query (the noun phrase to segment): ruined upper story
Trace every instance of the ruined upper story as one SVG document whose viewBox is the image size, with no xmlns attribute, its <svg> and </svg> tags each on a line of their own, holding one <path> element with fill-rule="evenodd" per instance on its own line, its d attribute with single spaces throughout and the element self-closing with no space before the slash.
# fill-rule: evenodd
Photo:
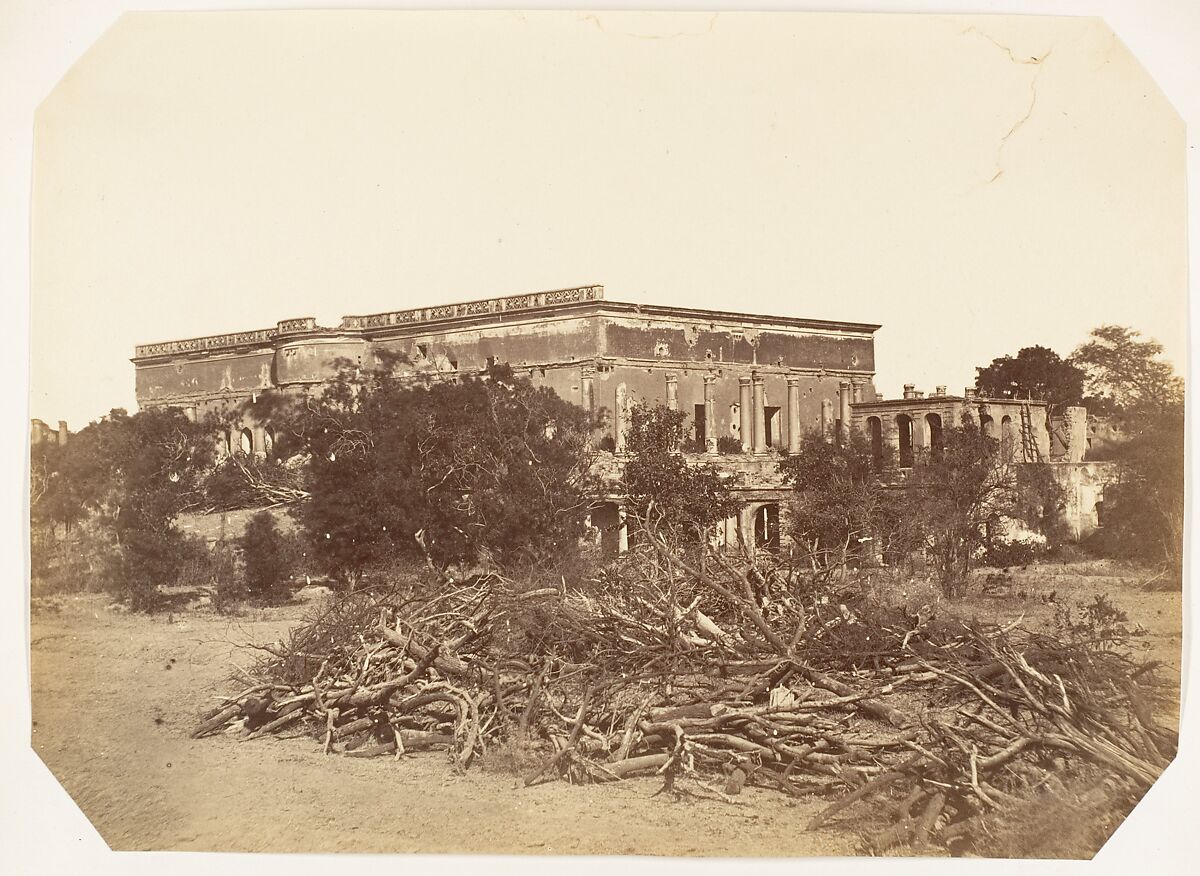
<svg viewBox="0 0 1200 876">
<path fill-rule="evenodd" d="M 137 346 L 134 358 L 137 398 L 140 406 L 174 405 L 202 409 L 240 401 L 271 390 L 297 390 L 333 379 L 341 362 L 369 370 L 388 363 L 396 375 L 474 373 L 500 362 L 541 377 L 569 398 L 572 378 L 582 367 L 606 373 L 615 367 L 645 373 L 668 369 L 685 374 L 759 375 L 808 375 L 826 381 L 848 380 L 868 386 L 875 371 L 873 336 L 877 325 L 605 301 L 602 285 L 580 287 L 343 318 L 337 327 L 318 326 L 313 318 L 288 319 L 269 328 Z"/>
</svg>

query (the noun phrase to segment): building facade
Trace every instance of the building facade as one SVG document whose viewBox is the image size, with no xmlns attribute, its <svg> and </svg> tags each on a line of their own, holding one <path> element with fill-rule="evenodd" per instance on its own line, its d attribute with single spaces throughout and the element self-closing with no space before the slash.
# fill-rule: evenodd
<svg viewBox="0 0 1200 876">
<path fill-rule="evenodd" d="M 878 470 L 905 472 L 923 452 L 937 453 L 942 431 L 970 417 L 1020 461 L 1051 461 L 1052 444 L 1042 403 L 978 397 L 970 388 L 960 396 L 947 395 L 943 386 L 927 397 L 906 384 L 903 399 L 879 399 L 875 389 L 874 334 L 879 325 L 606 301 L 602 285 L 580 287 L 342 318 L 336 327 L 319 326 L 313 318 L 286 319 L 269 328 L 138 346 L 134 358 L 138 405 L 180 407 L 194 420 L 215 412 L 240 420 L 217 437 L 218 454 L 272 455 L 276 439 L 268 416 L 269 396 L 304 394 L 321 388 L 344 367 L 388 371 L 397 378 L 453 379 L 504 364 L 589 411 L 596 426 L 597 470 L 612 488 L 599 499 L 592 518 L 611 550 L 621 551 L 629 539 L 616 483 L 632 405 L 662 405 L 686 413 L 693 429 L 688 456 L 737 475 L 741 510 L 718 529 L 725 544 L 747 550 L 778 544 L 788 491 L 777 470 L 780 454 L 795 453 L 805 432 L 816 430 L 837 441 L 857 430 L 869 439 Z M 1086 444 L 1078 414 L 1053 447 L 1073 446 L 1079 455 Z"/>
<path fill-rule="evenodd" d="M 804 432 L 818 428 L 829 434 L 848 427 L 852 401 L 874 401 L 874 325 L 606 301 L 602 286 L 586 286 L 345 318 L 335 327 L 321 327 L 311 318 L 283 320 L 273 328 L 138 346 L 134 359 L 138 405 L 182 407 L 195 420 L 211 412 L 240 412 L 241 422 L 218 438 L 218 453 L 271 454 L 275 439 L 269 419 L 254 412 L 267 395 L 307 393 L 334 378 L 340 367 L 387 368 L 398 378 L 426 376 L 443 379 L 482 372 L 500 362 L 591 412 L 597 425 L 596 446 L 619 460 L 632 404 L 662 405 L 685 412 L 692 424 L 695 455 L 707 457 L 723 449 L 722 466 L 741 475 L 743 512 L 726 525 L 726 538 L 767 545 L 778 540 L 780 503 L 786 491 L 775 471 L 779 453 L 795 451 Z M 618 496 L 597 507 L 596 518 L 619 541 L 624 540 Z"/>
<path fill-rule="evenodd" d="M 1024 462 L 1051 462 L 1051 442 L 1046 413 L 1046 404 L 1042 402 L 981 397 L 970 387 L 960 396 L 948 395 L 944 386 L 938 386 L 930 396 L 916 390 L 914 384 L 906 384 L 902 398 L 859 402 L 852 405 L 851 427 L 868 438 L 877 469 L 891 471 L 911 469 L 915 461 L 923 454 L 936 454 L 941 448 L 943 429 L 960 426 L 965 418 L 973 421 L 984 435 L 999 441 L 1005 457 Z"/>
<path fill-rule="evenodd" d="M 269 423 L 254 418 L 254 403 L 264 394 L 305 392 L 335 377 L 340 362 L 371 369 L 387 363 L 395 376 L 477 374 L 500 362 L 594 413 L 603 439 L 620 451 L 629 406 L 636 402 L 668 405 L 685 411 L 695 425 L 696 439 L 712 450 L 721 437 L 731 438 L 758 452 L 783 449 L 834 415 L 834 400 L 842 393 L 874 399 L 874 325 L 613 302 L 605 300 L 599 285 L 363 316 L 346 316 L 336 328 L 318 327 L 312 318 L 284 320 L 274 328 L 138 346 L 134 359 L 138 404 L 180 406 L 194 419 L 251 403 L 229 449 L 262 452 L 270 439 Z"/>
</svg>

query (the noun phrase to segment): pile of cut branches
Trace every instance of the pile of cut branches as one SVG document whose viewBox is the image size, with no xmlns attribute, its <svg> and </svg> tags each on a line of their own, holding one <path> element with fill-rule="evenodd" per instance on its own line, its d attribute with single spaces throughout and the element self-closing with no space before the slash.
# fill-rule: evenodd
<svg viewBox="0 0 1200 876">
<path fill-rule="evenodd" d="M 1140 795 L 1165 767 L 1174 751 L 1175 734 L 1156 726 L 1138 684 L 1143 668 L 1114 650 L 1063 642 L 1014 627 L 916 624 L 902 614 L 871 611 L 861 602 L 810 598 L 795 573 L 717 557 L 701 573 L 656 543 L 624 565 L 625 572 L 591 595 L 552 588 L 523 592 L 495 574 L 442 584 L 434 596 L 356 595 L 337 597 L 282 643 L 263 647 L 249 685 L 210 711 L 193 736 L 229 731 L 247 740 L 291 731 L 316 736 L 326 753 L 365 758 L 442 747 L 460 772 L 494 747 L 516 742 L 542 751 L 542 763 L 524 779 L 527 786 L 552 779 L 608 783 L 636 775 L 658 774 L 664 791 L 730 800 L 748 783 L 794 795 L 821 793 L 836 799 L 808 825 L 815 830 L 848 809 L 876 826 L 864 842 L 875 853 L 903 845 L 942 847 L 967 839 L 983 820 L 1073 760 L 1094 764 L 1129 794 Z"/>
</svg>

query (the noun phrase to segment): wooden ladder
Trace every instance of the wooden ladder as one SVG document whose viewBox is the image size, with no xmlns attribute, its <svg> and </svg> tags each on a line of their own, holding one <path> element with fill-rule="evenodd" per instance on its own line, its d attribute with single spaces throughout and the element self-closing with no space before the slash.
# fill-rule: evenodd
<svg viewBox="0 0 1200 876">
<path fill-rule="evenodd" d="M 1033 430 L 1031 410 L 1029 404 L 1022 404 L 1020 409 L 1021 413 L 1021 434 L 1023 453 L 1023 462 L 1042 462 L 1041 450 Z"/>
</svg>

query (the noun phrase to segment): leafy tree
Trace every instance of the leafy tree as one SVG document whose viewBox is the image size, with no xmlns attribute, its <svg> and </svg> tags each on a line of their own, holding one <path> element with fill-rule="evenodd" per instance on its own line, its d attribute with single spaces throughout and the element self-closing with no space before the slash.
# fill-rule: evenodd
<svg viewBox="0 0 1200 876">
<path fill-rule="evenodd" d="M 795 492 L 791 505 L 791 525 L 793 542 L 804 546 L 814 569 L 830 569 L 843 566 L 852 558 L 861 556 L 860 544 L 872 544 L 877 535 L 883 509 L 887 502 L 886 491 L 873 469 L 870 445 L 860 433 L 854 433 L 849 442 L 842 444 L 827 441 L 818 432 L 808 432 L 802 441 L 798 453 L 788 457 L 779 464 L 779 469 Z"/>
<path fill-rule="evenodd" d="M 733 482 L 710 464 L 690 464 L 680 449 L 686 438 L 686 414 L 663 407 L 636 404 L 631 406 L 626 442 L 628 458 L 623 469 L 621 483 L 628 500 L 627 513 L 681 547 L 687 544 L 703 547 L 710 526 L 728 516 L 736 506 L 731 493 Z"/>
<path fill-rule="evenodd" d="M 999 452 L 999 442 L 983 434 L 972 417 L 964 417 L 961 427 L 943 430 L 943 453 L 914 466 L 902 499 L 902 515 L 923 537 L 946 596 L 960 595 L 976 554 L 985 546 L 989 530 L 1000 526 L 1003 518 L 1018 519 L 1036 528 L 1055 517 L 1062 500 L 1061 490 L 1044 465 L 1014 463 Z"/>
<path fill-rule="evenodd" d="M 979 392 L 989 397 L 1045 401 L 1051 414 L 1064 407 L 1081 403 L 1085 373 L 1080 367 L 1062 359 L 1053 350 L 1040 346 L 1022 348 L 1015 357 L 1007 356 L 996 358 L 985 368 L 977 368 L 976 387 Z"/>
<path fill-rule="evenodd" d="M 212 462 L 211 423 L 193 423 L 179 410 L 152 408 L 130 416 L 124 409 L 114 409 L 108 416 L 78 432 L 66 445 L 34 461 L 43 467 L 42 488 L 31 497 L 31 513 L 35 526 L 69 525 L 89 515 L 113 536 L 116 554 L 110 558 L 108 581 L 117 594 L 139 609 L 154 607 L 160 585 L 174 583 L 184 553 L 181 534 L 173 527 L 176 514 L 203 501 L 203 479 Z"/>
<path fill-rule="evenodd" d="M 1072 353 L 1069 362 L 1084 371 L 1089 410 L 1096 412 L 1152 415 L 1183 406 L 1184 382 L 1175 373 L 1170 363 L 1162 360 L 1163 346 L 1153 339 L 1141 340 L 1141 333 L 1125 326 L 1102 325 L 1091 332 L 1090 339 Z"/>
<path fill-rule="evenodd" d="M 1097 531 L 1096 542 L 1105 552 L 1132 559 L 1165 563 L 1176 584 L 1182 580 L 1185 495 L 1184 423 L 1181 409 L 1176 409 L 1152 418 L 1117 450 L 1117 479 L 1104 490 L 1104 527 Z"/>
<path fill-rule="evenodd" d="M 244 562 L 244 578 L 247 591 L 251 597 L 263 602 L 272 603 L 281 601 L 286 594 L 283 584 L 289 573 L 288 564 L 289 558 L 287 540 L 280 531 L 273 515 L 267 511 L 261 511 L 250 518 L 238 544 L 242 551 Z"/>
<path fill-rule="evenodd" d="M 1115 447 L 1112 454 L 1117 466 L 1116 482 L 1106 487 L 1104 495 L 1104 528 L 1093 538 L 1105 552 L 1129 558 L 1165 563 L 1176 582 L 1181 581 L 1182 567 L 1185 473 L 1184 440 L 1184 384 L 1169 362 L 1162 360 L 1163 346 L 1153 339 L 1142 340 L 1139 332 L 1126 327 L 1107 325 L 1094 329 L 1089 340 L 1074 352 L 1071 360 L 1087 371 L 1088 409 L 1124 415 L 1128 439 Z"/>
<path fill-rule="evenodd" d="M 312 499 L 299 504 L 298 516 L 319 560 L 334 574 L 354 585 L 368 565 L 391 553 L 423 555 L 435 568 L 492 558 L 503 564 L 531 563 L 571 550 L 583 533 L 590 493 L 587 414 L 550 391 L 515 376 L 506 366 L 496 366 L 485 377 L 417 384 L 392 379 L 386 369 L 361 375 L 350 367 L 320 393 L 278 413 L 282 428 L 310 458 L 306 487 Z"/>
</svg>

